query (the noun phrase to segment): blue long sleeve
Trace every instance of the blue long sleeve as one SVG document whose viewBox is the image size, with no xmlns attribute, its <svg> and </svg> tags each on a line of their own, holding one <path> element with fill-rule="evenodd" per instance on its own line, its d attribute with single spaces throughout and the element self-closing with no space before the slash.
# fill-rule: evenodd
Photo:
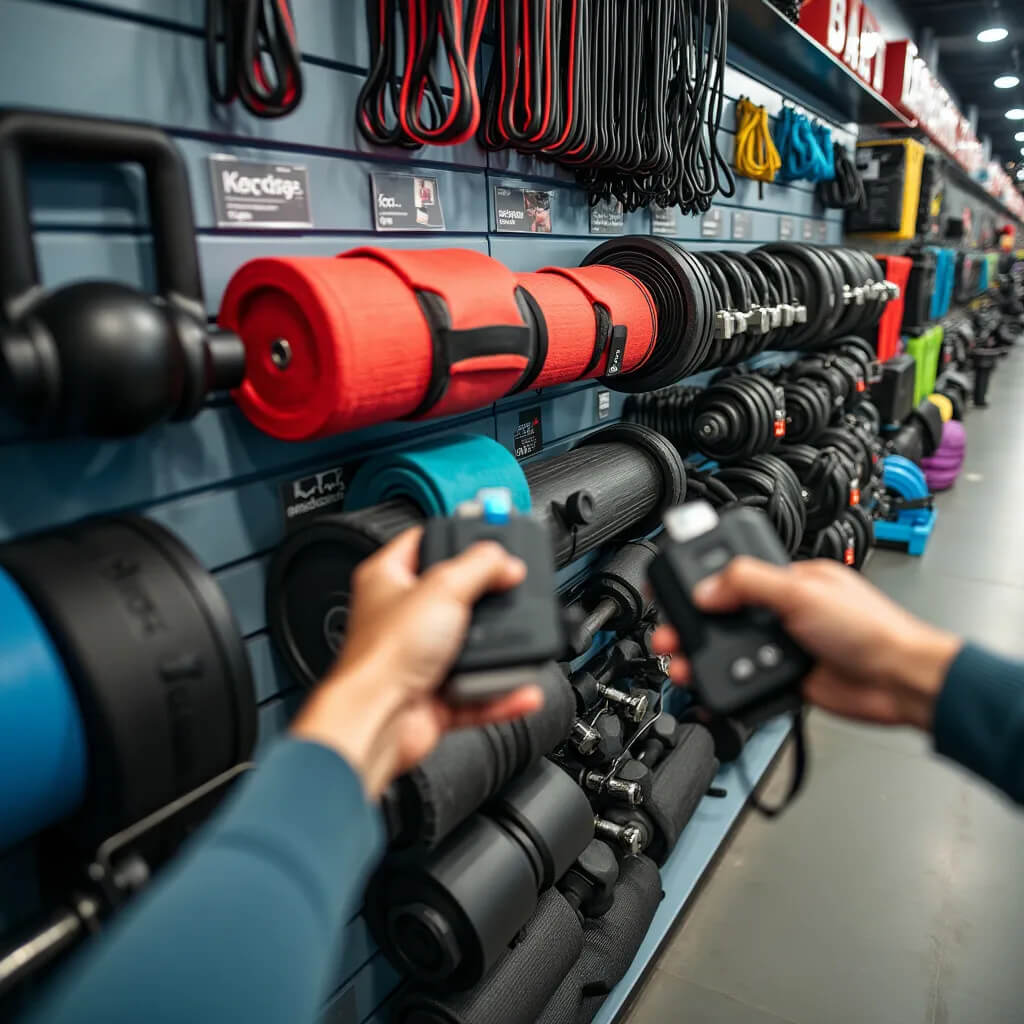
<svg viewBox="0 0 1024 1024">
<path fill-rule="evenodd" d="M 244 1021 L 248 1024 L 300 1024 L 316 1020 L 339 956 L 339 937 L 346 921 L 357 908 L 368 874 L 383 848 L 383 828 L 378 814 L 367 802 L 357 775 L 336 753 L 313 743 L 280 741 L 190 849 L 75 962 L 31 1018 L 49 1024 L 101 1021 L 105 1024 L 199 1024 Z"/>
<path fill-rule="evenodd" d="M 969 643 L 961 651 L 950 666 L 936 706 L 934 728 L 936 751 L 960 763 L 1000 788 L 1018 803 L 1024 803 L 1024 663 L 990 653 Z"/>
</svg>

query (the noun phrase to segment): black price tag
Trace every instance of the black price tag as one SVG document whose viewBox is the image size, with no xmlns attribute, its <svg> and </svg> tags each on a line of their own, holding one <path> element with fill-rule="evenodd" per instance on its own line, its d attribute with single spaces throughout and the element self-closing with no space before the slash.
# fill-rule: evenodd
<svg viewBox="0 0 1024 1024">
<path fill-rule="evenodd" d="M 794 238 L 795 230 L 794 218 L 792 216 L 780 215 L 778 223 L 778 239 L 784 241 Z"/>
<path fill-rule="evenodd" d="M 610 415 L 611 411 L 611 393 L 606 390 L 598 390 L 596 393 L 596 414 L 599 421 L 607 419 Z"/>
<path fill-rule="evenodd" d="M 515 458 L 520 459 L 526 458 L 539 452 L 543 446 L 542 421 L 541 407 L 534 407 L 520 412 L 518 424 L 515 430 L 513 442 Z"/>
<path fill-rule="evenodd" d="M 752 214 L 747 211 L 734 211 L 732 215 L 732 239 L 737 240 L 749 240 L 752 236 Z"/>
<path fill-rule="evenodd" d="M 724 220 L 721 209 L 717 208 L 712 208 L 703 215 L 701 222 L 701 236 L 706 238 L 715 237 L 722 237 L 724 232 Z"/>
<path fill-rule="evenodd" d="M 590 208 L 590 234 L 623 234 L 625 229 L 624 210 L 621 201 L 614 198 L 604 198 Z"/>
<path fill-rule="evenodd" d="M 529 233 L 552 233 L 552 194 L 548 191 L 527 189 L 515 187 L 495 186 L 493 190 L 496 228 L 498 232 Z"/>
<path fill-rule="evenodd" d="M 305 166 L 241 160 L 229 155 L 216 154 L 208 157 L 217 227 L 290 229 L 313 226 L 310 208 L 308 173 Z"/>
<path fill-rule="evenodd" d="M 345 466 L 337 466 L 280 484 L 279 489 L 286 529 L 290 531 L 305 523 L 308 519 L 320 513 L 334 509 L 340 505 L 345 495 L 348 470 Z"/>
<path fill-rule="evenodd" d="M 814 240 L 815 234 L 815 222 L 810 219 L 804 219 L 801 224 L 801 239 L 806 242 L 810 242 Z"/>
<path fill-rule="evenodd" d="M 651 230 L 653 235 L 675 236 L 679 233 L 676 207 L 667 208 L 653 204 L 650 206 Z"/>
<path fill-rule="evenodd" d="M 373 173 L 371 179 L 376 231 L 445 231 L 445 222 L 437 177 L 395 173 Z"/>
</svg>

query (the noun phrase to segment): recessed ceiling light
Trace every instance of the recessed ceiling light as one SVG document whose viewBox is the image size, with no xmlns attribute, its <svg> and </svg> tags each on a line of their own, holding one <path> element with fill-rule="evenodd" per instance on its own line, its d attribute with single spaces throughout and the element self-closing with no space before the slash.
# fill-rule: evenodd
<svg viewBox="0 0 1024 1024">
<path fill-rule="evenodd" d="M 978 41 L 984 43 L 992 43 L 1001 41 L 1008 36 L 1008 30 L 1003 27 L 993 27 L 980 31 L 977 35 Z"/>
<path fill-rule="evenodd" d="M 1020 79 L 1015 75 L 1003 75 L 994 80 L 994 86 L 999 89 L 1007 89 L 1015 87 L 1020 83 Z"/>
<path fill-rule="evenodd" d="M 1024 108 L 1012 108 L 1005 113 L 1005 118 L 1012 120 L 1024 120 Z"/>
<path fill-rule="evenodd" d="M 1018 180 L 1024 180 L 1024 169 L 1021 169 L 1017 171 L 1017 175 L 1016 176 Z"/>
<path fill-rule="evenodd" d="M 1022 132 L 1017 132 L 1014 136 L 1014 140 L 1020 142 L 1024 142 L 1024 131 L 1020 131 Z"/>
</svg>

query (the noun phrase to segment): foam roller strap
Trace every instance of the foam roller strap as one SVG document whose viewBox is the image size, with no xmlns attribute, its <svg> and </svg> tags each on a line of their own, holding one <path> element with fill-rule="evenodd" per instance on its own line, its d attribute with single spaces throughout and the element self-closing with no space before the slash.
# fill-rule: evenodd
<svg viewBox="0 0 1024 1024">
<path fill-rule="evenodd" d="M 505 487 L 509 489 L 515 508 L 524 513 L 530 512 L 530 492 L 523 469 L 510 451 L 496 441 L 483 435 L 459 434 L 452 435 L 408 449 L 371 458 L 360 467 L 346 490 L 345 509 L 358 509 L 399 498 L 406 498 L 415 502 L 426 516 L 452 515 L 460 503 L 473 497 L 483 487 Z"/>
<path fill-rule="evenodd" d="M 397 781 L 392 790 L 394 805 L 400 809 L 400 825 L 392 840 L 394 845 L 418 844 L 433 849 L 473 812 L 498 793 L 507 782 L 563 742 L 569 733 L 576 713 L 575 695 L 563 672 L 553 663 L 537 679 L 545 696 L 543 706 L 531 715 L 512 721 L 449 732 L 434 751 L 418 766 Z"/>
<path fill-rule="evenodd" d="M 637 953 L 663 896 L 659 870 L 650 858 L 640 855 L 627 857 L 623 860 L 612 906 L 602 917 L 584 920 L 582 952 L 573 969 L 537 1019 L 537 1024 L 590 1024 L 607 996 L 624 976 Z"/>
<path fill-rule="evenodd" d="M 664 863 L 707 790 L 718 769 L 718 763 L 714 753 L 714 741 L 710 733 L 702 725 L 691 724 L 681 726 L 677 744 L 655 769 L 651 795 L 644 803 L 643 811 L 653 820 L 655 831 L 645 853 L 659 865 Z"/>
<path fill-rule="evenodd" d="M 537 358 L 538 329 L 527 300 L 518 293 L 513 273 L 483 253 L 460 249 L 403 251 L 361 247 L 335 258 L 268 258 L 251 261 L 237 271 L 226 290 L 218 321 L 240 335 L 246 347 L 246 379 L 234 395 L 246 416 L 263 431 L 285 440 L 307 440 L 401 418 L 451 415 L 485 406 L 508 393 L 529 373 Z"/>
<path fill-rule="evenodd" d="M 636 278 L 610 265 L 579 268 L 544 268 L 535 274 L 517 274 L 517 282 L 535 301 L 542 315 L 538 321 L 546 325 L 547 335 L 546 357 L 538 375 L 522 385 L 537 388 L 604 375 L 610 377 L 637 370 L 652 355 L 657 329 L 657 314 L 651 294 Z"/>
<path fill-rule="evenodd" d="M 562 894 L 552 887 L 542 895 L 536 912 L 526 925 L 518 942 L 479 985 L 466 993 L 437 993 L 417 988 L 401 997 L 395 1016 L 396 1024 L 535 1024 L 541 1012 L 573 967 L 582 949 L 582 931 L 579 919 Z"/>
<path fill-rule="evenodd" d="M 10 576 L 0 569 L 0 793 L 0 852 L 69 814 L 83 798 L 86 784 L 87 760 L 85 734 L 73 688 L 51 640 L 31 604 Z"/>
</svg>

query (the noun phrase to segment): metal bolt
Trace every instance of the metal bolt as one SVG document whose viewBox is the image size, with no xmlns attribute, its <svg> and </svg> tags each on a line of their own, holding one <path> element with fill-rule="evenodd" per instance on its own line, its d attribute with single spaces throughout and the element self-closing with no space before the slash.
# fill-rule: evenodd
<svg viewBox="0 0 1024 1024">
<path fill-rule="evenodd" d="M 624 781 L 614 777 L 605 781 L 605 775 L 599 771 L 588 771 L 584 777 L 584 785 L 593 791 L 598 792 L 605 790 L 610 793 L 622 797 L 632 806 L 637 806 L 642 802 L 643 796 L 640 784 L 634 781 Z"/>
<path fill-rule="evenodd" d="M 589 755 L 596 750 L 601 741 L 601 733 L 595 728 L 580 719 L 576 719 L 572 726 L 570 739 L 578 752 L 584 755 Z"/>
<path fill-rule="evenodd" d="M 600 695 L 610 702 L 621 706 L 628 718 L 635 722 L 639 722 L 646 716 L 649 700 L 646 694 L 632 696 L 615 688 L 598 683 L 597 690 Z"/>
<path fill-rule="evenodd" d="M 277 338 L 270 343 L 271 360 L 278 369 L 286 369 L 290 364 L 293 355 L 291 346 L 288 340 L 283 338 Z"/>
<path fill-rule="evenodd" d="M 716 339 L 723 340 L 727 340 L 732 338 L 734 333 L 734 320 L 733 315 L 728 311 L 720 310 L 715 313 L 714 322 L 714 335 Z"/>
<path fill-rule="evenodd" d="M 618 843 L 633 855 L 641 853 L 643 836 L 641 830 L 635 825 L 622 826 L 596 816 L 594 823 L 595 835 Z"/>
</svg>

